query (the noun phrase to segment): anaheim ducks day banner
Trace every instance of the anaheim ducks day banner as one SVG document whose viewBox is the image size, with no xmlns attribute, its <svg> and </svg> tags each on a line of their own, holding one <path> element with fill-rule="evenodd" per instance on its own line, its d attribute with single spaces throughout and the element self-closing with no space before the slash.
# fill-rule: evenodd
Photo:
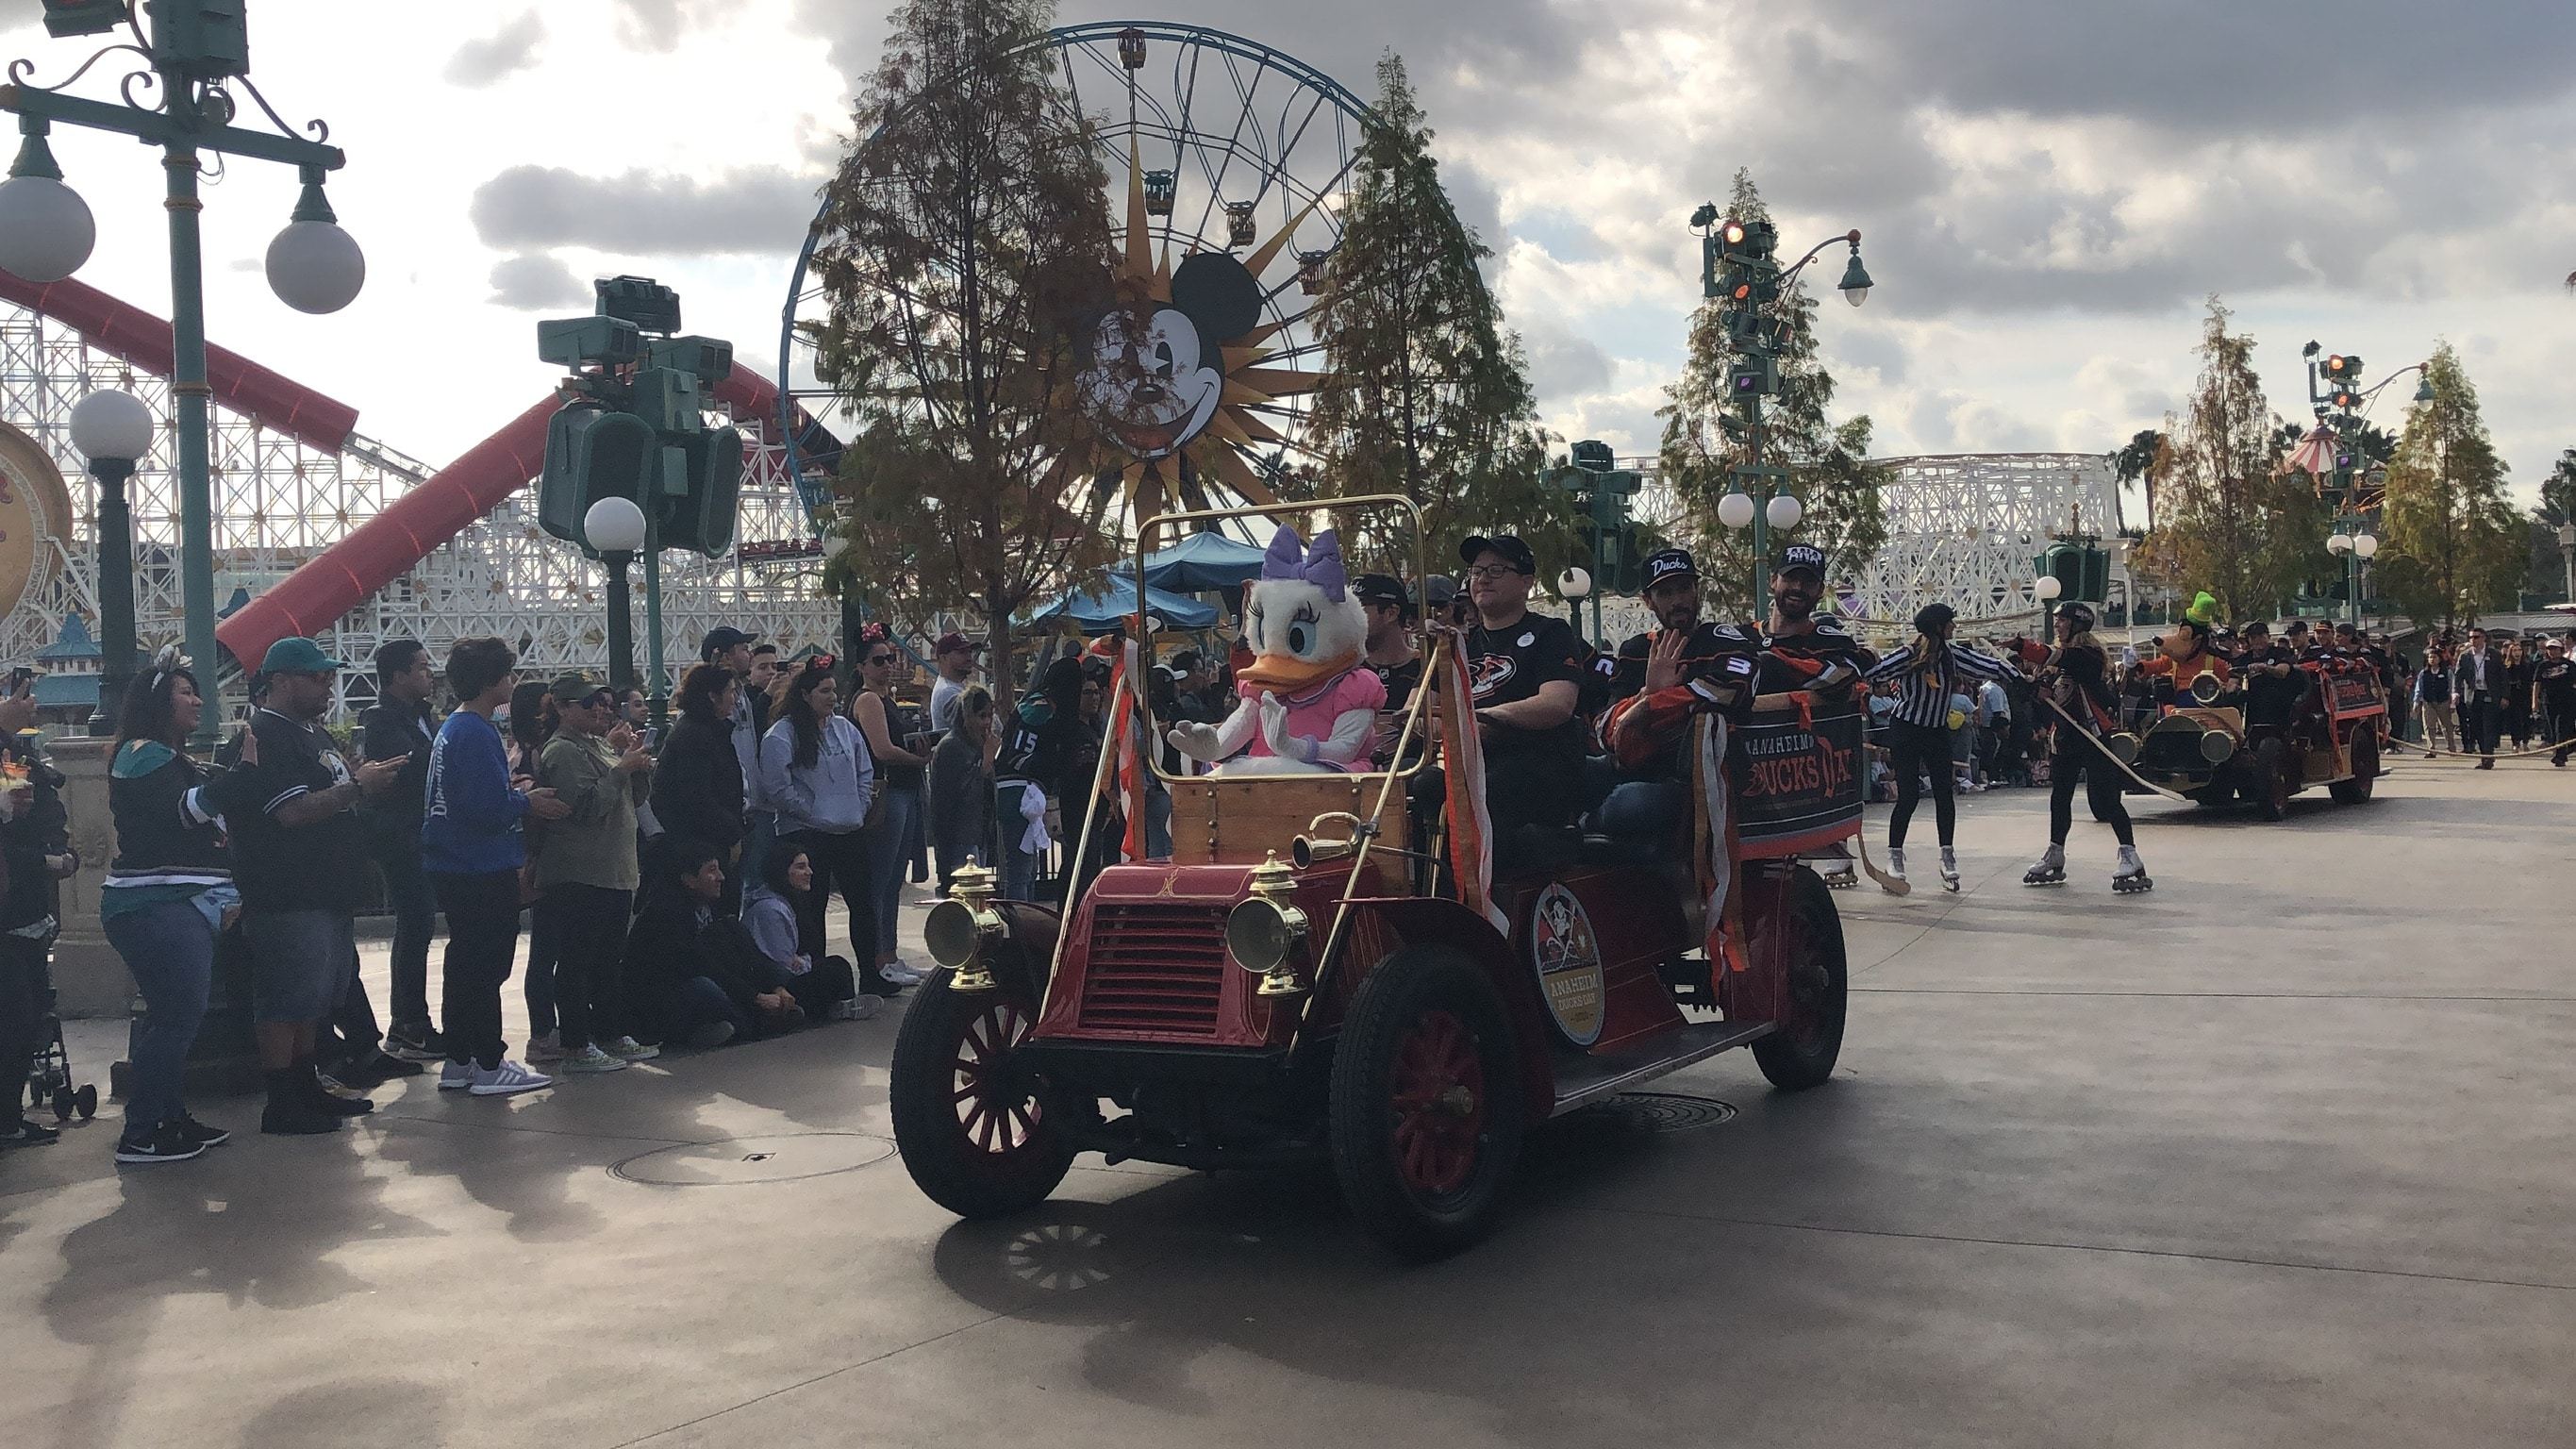
<svg viewBox="0 0 2576 1449">
<path fill-rule="evenodd" d="M 1815 849 L 1853 834 L 1860 827 L 1863 805 L 1863 724 L 1857 710 L 1833 715 L 1762 717 L 1734 728 L 1729 764 L 1735 787 L 1736 826 L 1743 855 L 1772 856 Z"/>
</svg>

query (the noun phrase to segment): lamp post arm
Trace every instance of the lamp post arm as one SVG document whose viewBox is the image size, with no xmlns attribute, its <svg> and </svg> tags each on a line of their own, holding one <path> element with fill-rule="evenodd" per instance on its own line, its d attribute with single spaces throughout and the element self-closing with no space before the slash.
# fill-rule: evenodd
<svg viewBox="0 0 2576 1449">
<path fill-rule="evenodd" d="M 167 112 L 68 96 L 21 85 L 0 85 L 0 110 L 131 136 L 152 144 L 176 144 L 294 165 L 335 170 L 345 166 L 345 153 L 335 146 L 229 126 L 193 128 Z"/>
<path fill-rule="evenodd" d="M 1856 247 L 1861 239 L 1861 234 L 1857 228 L 1846 233 L 1830 237 L 1812 248 L 1781 274 L 1781 287 L 1785 293 L 1805 267 L 1826 249 L 1838 244 L 1848 244 Z"/>
</svg>

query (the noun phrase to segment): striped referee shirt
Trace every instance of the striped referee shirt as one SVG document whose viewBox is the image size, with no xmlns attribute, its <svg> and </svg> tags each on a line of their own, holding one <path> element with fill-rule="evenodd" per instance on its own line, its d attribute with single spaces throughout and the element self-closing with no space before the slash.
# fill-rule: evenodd
<svg viewBox="0 0 2576 1449">
<path fill-rule="evenodd" d="M 1961 686 L 1964 678 L 2001 681 L 2017 672 L 2010 663 L 1955 643 L 1941 645 L 1942 660 L 1930 671 L 1916 670 L 1919 655 L 1911 642 L 1887 655 L 1863 674 L 1864 681 L 1876 687 L 1894 679 L 1898 684 L 1892 714 L 1897 720 L 1927 728 L 1947 728 L 1952 695 L 1975 693 Z"/>
</svg>

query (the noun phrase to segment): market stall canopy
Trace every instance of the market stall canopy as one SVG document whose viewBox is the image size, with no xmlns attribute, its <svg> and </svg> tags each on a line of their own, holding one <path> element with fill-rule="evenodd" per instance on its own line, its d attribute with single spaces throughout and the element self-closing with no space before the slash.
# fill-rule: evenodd
<svg viewBox="0 0 2576 1449">
<path fill-rule="evenodd" d="M 1132 580 L 1114 577 L 1092 590 L 1069 592 L 1036 608 L 1024 622 L 1031 624 L 1044 624 L 1068 618 L 1085 634 L 1106 634 L 1136 610 L 1137 592 Z M 1145 610 L 1160 619 L 1166 629 L 1201 629 L 1213 626 L 1220 616 L 1216 607 L 1148 585 L 1145 590 Z"/>
<path fill-rule="evenodd" d="M 1236 587 L 1260 576 L 1265 555 L 1262 549 L 1212 531 L 1195 532 L 1179 543 L 1146 557 L 1145 578 L 1150 587 L 1188 593 Z"/>
</svg>

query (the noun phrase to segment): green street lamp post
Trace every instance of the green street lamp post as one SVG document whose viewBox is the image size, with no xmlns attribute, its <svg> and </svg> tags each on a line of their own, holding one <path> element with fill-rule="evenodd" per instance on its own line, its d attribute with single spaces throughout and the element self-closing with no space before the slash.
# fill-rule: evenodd
<svg viewBox="0 0 2576 1449">
<path fill-rule="evenodd" d="M 98 487 L 96 526 L 101 666 L 100 697 L 88 727 L 92 735 L 111 734 L 134 663 L 135 627 L 132 576 L 132 536 L 126 484 L 151 444 L 152 420 L 147 406 L 130 393 L 101 388 L 82 397 L 72 408 L 69 421 L 73 446 L 85 459 Z"/>
<path fill-rule="evenodd" d="M 321 189 L 325 176 L 346 161 L 320 121 L 307 123 L 317 140 L 296 136 L 248 79 L 247 34 L 242 0 L 143 0 L 139 8 L 125 0 L 45 0 L 46 28 L 57 37 L 129 32 L 133 40 L 100 50 L 56 88 L 26 85 L 27 61 L 12 62 L 10 84 L 0 85 L 0 109 L 17 114 L 24 141 L 0 193 L 0 268 L 38 284 L 63 280 L 87 260 L 96 236 L 88 207 L 64 183 L 46 139 L 54 122 L 126 135 L 162 147 L 172 280 L 172 370 L 180 508 L 182 599 L 187 649 L 199 669 L 212 670 L 216 654 L 206 359 L 198 191 L 202 152 L 296 165 L 304 187 L 287 226 L 270 242 L 265 265 L 271 289 L 290 306 L 315 315 L 337 311 L 353 300 L 364 281 L 364 256 L 333 215 Z M 119 105 L 62 93 L 105 55 L 129 53 L 149 63 L 122 78 Z M 124 575 L 122 612 L 132 616 L 130 538 L 121 558 L 106 558 L 107 509 L 103 503 L 101 587 Z M 275 133 L 235 127 L 235 86 L 278 128 Z M 221 724 L 220 710 L 207 710 L 192 743 L 210 750 Z M 155 95 L 149 107 L 133 98 L 138 87 Z"/>
<path fill-rule="evenodd" d="M 1785 269 L 1777 263 L 1777 230 L 1769 223 L 1724 216 L 1713 203 L 1702 203 L 1689 220 L 1702 237 L 1704 298 L 1717 301 L 1738 360 L 1728 368 L 1727 389 L 1734 416 L 1720 415 L 1721 429 L 1743 449 L 1743 460 L 1730 467 L 1729 489 L 1715 508 L 1720 523 L 1729 529 L 1751 530 L 1753 608 L 1760 613 L 1762 572 L 1769 562 L 1771 530 L 1793 530 L 1803 518 L 1803 503 L 1789 489 L 1789 469 L 1767 462 L 1769 425 L 1764 421 L 1762 400 L 1779 392 L 1779 362 L 1790 344 L 1792 321 L 1777 305 L 1794 292 L 1802 269 L 1837 242 L 1849 246 L 1847 264 L 1837 289 L 1851 306 L 1860 307 L 1874 284 L 1860 257 L 1861 234 L 1857 228 L 1819 243 Z"/>
<path fill-rule="evenodd" d="M 608 568 L 608 647 L 610 684 L 621 693 L 635 685 L 632 617 L 628 570 L 635 552 L 646 547 L 650 534 L 650 525 L 641 507 L 630 499 L 612 495 L 593 502 L 584 516 L 584 534 Z M 647 613 L 654 623 L 654 648 L 659 649 L 658 601 Z M 651 574 L 648 552 L 648 579 Z"/>
</svg>

